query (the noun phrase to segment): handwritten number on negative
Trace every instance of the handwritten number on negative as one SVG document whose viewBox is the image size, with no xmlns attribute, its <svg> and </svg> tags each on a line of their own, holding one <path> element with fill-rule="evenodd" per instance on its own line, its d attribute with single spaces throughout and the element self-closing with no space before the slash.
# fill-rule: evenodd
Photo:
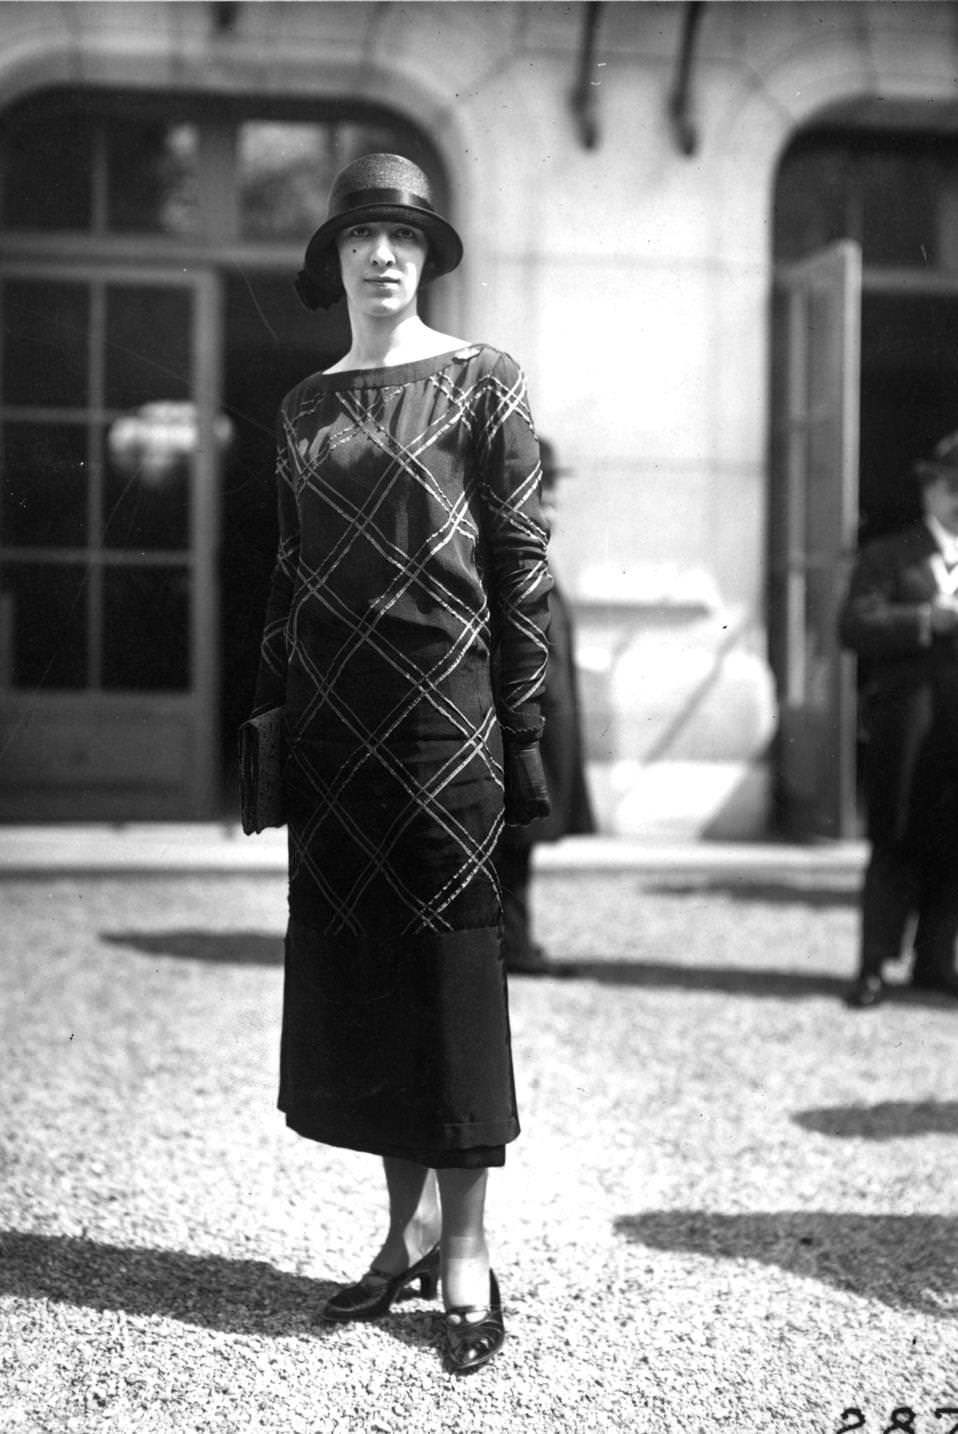
<svg viewBox="0 0 958 1434">
<path fill-rule="evenodd" d="M 891 1411 L 890 1418 L 891 1422 L 883 1427 L 880 1434 L 917 1434 L 915 1411 L 908 1406 L 898 1406 Z M 835 1434 L 853 1434 L 857 1431 L 865 1430 L 868 1424 L 863 1410 L 855 1405 L 842 1410 L 840 1426 L 835 1430 Z M 936 1434 L 958 1434 L 958 1406 L 939 1406 L 934 1409 L 933 1414 L 936 1421 L 949 1419 L 956 1420 L 946 1429 L 939 1429 Z"/>
<path fill-rule="evenodd" d="M 901 1431 L 901 1434 L 915 1434 L 915 1411 L 906 1405 L 894 1408 L 891 1414 L 891 1421 L 882 1432 L 882 1434 L 896 1434 L 896 1431 Z"/>
</svg>

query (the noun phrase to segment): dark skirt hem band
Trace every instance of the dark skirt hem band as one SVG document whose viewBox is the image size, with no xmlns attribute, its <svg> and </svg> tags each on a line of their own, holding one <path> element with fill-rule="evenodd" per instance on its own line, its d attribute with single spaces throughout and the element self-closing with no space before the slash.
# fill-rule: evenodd
<svg viewBox="0 0 958 1434">
<path fill-rule="evenodd" d="M 500 1167 L 505 1165 L 505 1144 L 515 1139 L 519 1132 L 517 1123 L 513 1133 L 508 1134 L 501 1143 L 476 1145 L 459 1148 L 391 1145 L 374 1139 L 364 1141 L 327 1130 L 320 1130 L 287 1114 L 286 1121 L 288 1128 L 301 1137 L 319 1143 L 385 1158 L 403 1159 L 433 1169 L 466 1169 Z"/>
<path fill-rule="evenodd" d="M 506 979 L 497 928 L 421 934 L 384 941 L 369 937 L 335 938 L 317 933 L 291 918 L 287 934 L 280 1086 L 277 1103 L 294 1131 L 318 1142 L 384 1156 L 404 1158 L 439 1169 L 503 1163 L 498 1150 L 519 1134 L 512 1066 Z"/>
</svg>

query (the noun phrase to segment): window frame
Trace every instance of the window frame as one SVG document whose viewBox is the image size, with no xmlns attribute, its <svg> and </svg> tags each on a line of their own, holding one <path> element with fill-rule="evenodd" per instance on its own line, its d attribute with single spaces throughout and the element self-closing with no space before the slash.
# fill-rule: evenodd
<svg viewBox="0 0 958 1434">
<path fill-rule="evenodd" d="M 218 96 L 192 91 L 175 93 L 98 88 L 50 87 L 16 102 L 0 114 L 0 253 L 27 250 L 32 255 L 53 257 L 83 244 L 118 260 L 128 253 L 142 259 L 144 254 L 196 256 L 250 251 L 283 254 L 300 251 L 308 235 L 277 239 L 247 237 L 240 234 L 238 155 L 240 126 L 250 123 L 305 123 L 328 126 L 332 134 L 331 150 L 341 149 L 342 164 L 354 156 L 348 147 L 348 131 L 362 125 L 391 132 L 390 145 L 407 153 L 428 174 L 440 211 L 449 208 L 444 169 L 437 149 L 417 124 L 397 112 L 374 103 L 332 99 Z M 106 130 L 111 121 L 120 124 L 133 120 L 193 124 L 197 130 L 197 174 L 199 218 L 196 234 L 182 236 L 145 229 L 111 230 L 106 222 L 108 180 Z M 95 121 L 92 151 L 92 215 L 88 229 L 8 228 L 5 217 L 5 147 L 14 126 L 24 118 L 55 116 L 59 111 L 66 123 L 71 115 L 90 115 Z"/>
</svg>

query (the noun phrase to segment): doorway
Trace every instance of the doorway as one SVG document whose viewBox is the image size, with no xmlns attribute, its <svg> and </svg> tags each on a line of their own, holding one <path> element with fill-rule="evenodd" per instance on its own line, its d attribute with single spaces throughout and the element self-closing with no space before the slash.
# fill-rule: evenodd
<svg viewBox="0 0 958 1434">
<path fill-rule="evenodd" d="M 918 491 L 910 476 L 915 460 L 929 456 L 936 441 L 958 427 L 958 292 L 927 293 L 870 289 L 866 284 L 862 297 L 859 539 L 863 542 L 902 527 L 919 515 Z"/>
<path fill-rule="evenodd" d="M 775 193 L 776 300 L 772 321 L 772 436 L 769 518 L 769 654 L 778 685 L 781 719 L 775 755 L 776 825 L 794 838 L 856 838 L 863 831 L 858 785 L 862 740 L 855 714 L 858 674 L 855 660 L 839 650 L 834 621 L 855 554 L 862 543 L 903 526 L 918 517 L 918 495 L 910 470 L 944 434 L 958 429 L 958 360 L 953 339 L 958 304 L 958 139 L 924 130 L 866 130 L 851 123 L 799 135 L 782 161 Z M 842 249 L 859 257 L 831 295 L 821 281 L 830 252 Z M 845 440 L 823 456 L 816 434 L 830 424 L 844 428 Z M 850 331 L 846 345 L 826 351 L 840 311 Z"/>
</svg>

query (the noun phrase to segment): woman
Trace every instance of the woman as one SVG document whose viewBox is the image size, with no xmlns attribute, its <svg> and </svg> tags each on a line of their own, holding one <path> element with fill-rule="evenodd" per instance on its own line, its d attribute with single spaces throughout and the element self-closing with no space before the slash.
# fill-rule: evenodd
<svg viewBox="0 0 958 1434">
<path fill-rule="evenodd" d="M 345 292 L 352 340 L 344 358 L 295 387 L 282 403 L 278 429 L 279 550 L 268 602 L 255 712 L 285 708 L 290 877 L 279 1104 L 291 1128 L 308 1138 L 382 1156 L 390 1207 L 387 1234 L 366 1275 L 328 1300 L 324 1316 L 339 1321 L 377 1317 L 412 1286 L 432 1296 L 441 1270 L 448 1365 L 457 1374 L 479 1368 L 502 1346 L 502 1309 L 483 1230 L 487 1170 L 505 1162 L 504 1146 L 518 1135 L 505 978 L 500 949 L 500 897 L 492 857 L 504 820 L 521 825 L 549 811 L 538 753 L 550 583 L 539 503 L 538 449 L 521 372 L 508 354 L 430 329 L 417 313 L 419 283 L 457 267 L 463 250 L 457 233 L 433 208 L 426 176 L 405 157 L 373 153 L 348 164 L 332 185 L 327 219 L 309 242 L 296 290 L 307 307 L 328 306 Z"/>
</svg>

